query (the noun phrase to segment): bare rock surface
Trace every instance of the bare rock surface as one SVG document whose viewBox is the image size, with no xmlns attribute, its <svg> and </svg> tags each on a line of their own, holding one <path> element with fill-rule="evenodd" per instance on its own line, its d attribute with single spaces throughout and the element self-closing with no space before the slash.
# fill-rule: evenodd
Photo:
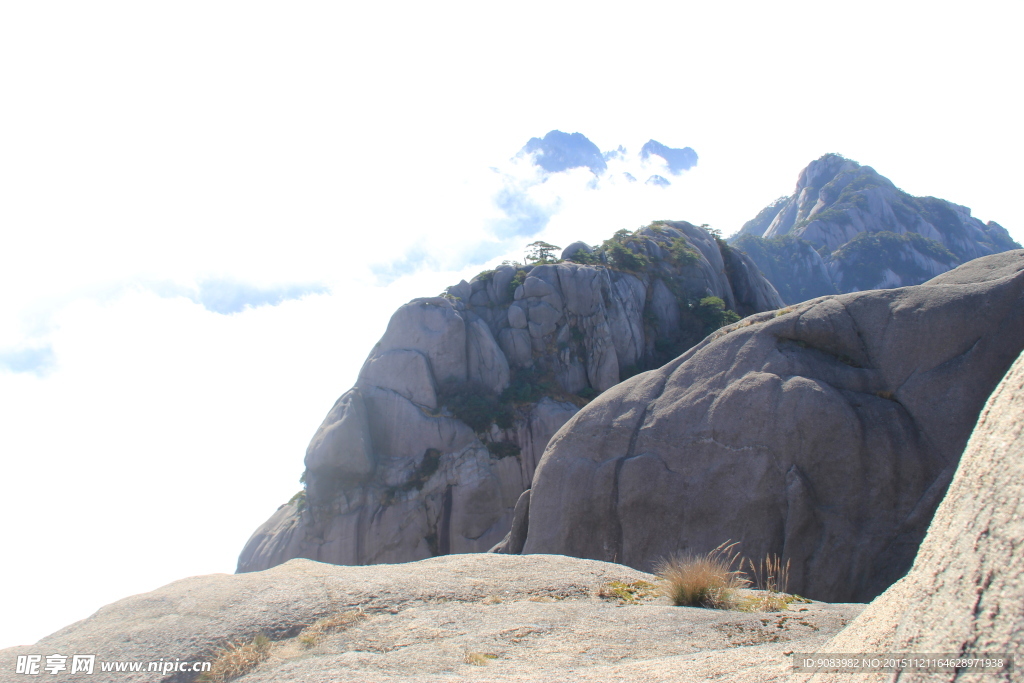
<svg viewBox="0 0 1024 683">
<path fill-rule="evenodd" d="M 670 606 L 666 598 L 650 595 L 631 605 L 601 594 L 609 582 L 655 581 L 654 577 L 627 567 L 560 556 L 450 555 L 409 564 L 344 567 L 298 559 L 259 573 L 191 577 L 154 591 L 119 601 L 31 646 L 0 651 L 0 682 L 27 679 L 13 673 L 18 654 L 94 653 L 99 661 L 209 661 L 224 643 L 248 641 L 261 632 L 273 641 L 270 657 L 252 672 L 236 680 L 245 683 L 261 681 L 578 681 L 698 681 L 702 680 L 767 681 L 784 679 L 791 661 L 784 652 L 814 650 L 863 610 L 860 604 L 793 603 L 785 612 L 735 612 Z M 297 635 L 323 617 L 356 611 L 359 618 L 317 643 L 303 643 Z M 103 673 L 98 670 L 86 680 L 102 682 L 190 683 L 193 674 Z M 74 680 L 66 671 L 47 680 Z"/>
<path fill-rule="evenodd" d="M 1024 680 L 1019 667 L 1024 663 L 1024 358 L 1022 354 L 993 393 L 984 408 L 946 496 L 935 515 L 910 572 L 878 598 L 853 623 L 820 649 L 825 653 L 891 652 L 965 654 L 1011 654 L 1018 669 L 1011 673 L 985 675 L 984 680 Z M 953 681 L 956 675 L 903 673 L 900 681 Z M 849 674 L 820 674 L 810 679 L 816 682 L 849 681 Z M 888 680 L 888 676 L 880 674 L 874 680 Z"/>
<path fill-rule="evenodd" d="M 522 553 L 557 553 L 616 562 L 642 569 L 677 551 L 707 552 L 726 540 L 741 541 L 744 553 L 755 558 L 776 554 L 792 560 L 790 588 L 805 596 L 836 602 L 871 600 L 908 571 L 935 510 L 942 499 L 984 402 L 1024 346 L 1024 250 L 977 259 L 925 285 L 826 297 L 775 312 L 756 315 L 722 329 L 671 363 L 615 386 L 574 416 L 552 439 L 535 473 Z M 522 538 L 523 529 L 517 528 L 509 536 Z"/>
<path fill-rule="evenodd" d="M 718 327 L 699 315 L 698 302 L 712 295 L 725 307 L 741 315 L 777 308 L 782 300 L 747 257 L 723 247 L 712 234 L 688 223 L 663 221 L 638 231 L 616 235 L 614 255 L 579 244 L 567 255 L 584 261 L 502 266 L 447 289 L 445 296 L 416 299 L 400 307 L 364 364 L 356 385 L 339 399 L 313 437 L 306 454 L 303 490 L 278 510 L 252 535 L 239 557 L 238 571 L 261 570 L 297 557 L 342 564 L 364 564 L 413 561 L 448 553 L 485 552 L 508 535 L 520 495 L 530 486 L 537 463 L 551 436 L 593 395 L 614 386 L 623 377 L 668 361 Z"/>
</svg>

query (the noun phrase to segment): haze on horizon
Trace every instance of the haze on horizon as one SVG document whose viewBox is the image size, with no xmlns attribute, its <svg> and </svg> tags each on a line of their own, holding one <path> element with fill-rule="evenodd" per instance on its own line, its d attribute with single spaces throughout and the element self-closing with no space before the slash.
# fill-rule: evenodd
<svg viewBox="0 0 1024 683">
<path fill-rule="evenodd" d="M 776 197 L 791 193 L 800 168 L 829 151 L 868 164 L 913 195 L 932 195 L 968 206 L 982 221 L 996 220 L 1024 243 L 1024 211 L 1019 200 L 1021 46 L 1015 32 L 1024 14 L 1018 2 L 861 4 L 854 8 L 796 2 L 682 8 L 676 3 L 644 3 L 625 13 L 569 3 L 397 5 L 342 8 L 327 2 L 292 6 L 186 2 L 160 7 L 102 0 L 93 3 L 7 4 L 0 11 L 0 85 L 8 103 L 0 113 L 0 218 L 4 239 L 0 265 L 0 425 L 2 537 L 10 552 L 2 570 L 0 647 L 32 642 L 112 601 L 197 573 L 230 572 L 248 535 L 297 490 L 305 446 L 333 402 L 349 386 L 394 309 L 413 297 L 431 295 L 504 259 L 520 259 L 532 240 L 601 242 L 615 231 L 666 218 L 706 223 L 730 235 Z M 582 133 L 605 152 L 622 145 L 634 156 L 648 139 L 695 150 L 700 161 L 665 188 L 595 176 L 586 168 L 546 176 L 516 154 L 528 140 L 554 130 Z M 531 213 L 517 215 L 501 197 L 527 198 Z"/>
</svg>

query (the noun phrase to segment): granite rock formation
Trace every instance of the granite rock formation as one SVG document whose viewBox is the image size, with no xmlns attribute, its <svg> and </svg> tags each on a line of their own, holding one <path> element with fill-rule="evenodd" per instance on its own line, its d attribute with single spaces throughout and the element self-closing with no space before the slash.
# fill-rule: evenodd
<svg viewBox="0 0 1024 683">
<path fill-rule="evenodd" d="M 686 222 L 660 222 L 633 233 L 622 231 L 599 248 L 576 244 L 564 254 L 577 262 L 540 263 L 529 266 L 504 265 L 447 289 L 447 296 L 415 300 L 401 307 L 365 362 L 356 385 L 338 400 L 309 444 L 305 458 L 304 489 L 255 532 L 240 555 L 238 571 L 262 570 L 298 556 L 342 565 L 413 561 L 447 553 L 485 552 L 507 536 L 522 492 L 529 488 L 538 461 L 550 437 L 593 395 L 617 385 L 621 378 L 669 360 L 697 342 L 722 322 L 714 317 L 734 311 L 741 316 L 780 307 L 781 299 L 748 258 L 720 243 L 709 233 Z"/>
<path fill-rule="evenodd" d="M 831 602 L 869 601 L 908 571 L 933 514 L 944 494 L 984 401 L 1024 346 L 1024 249 L 980 258 L 919 286 L 824 297 L 779 311 L 756 315 L 720 330 L 671 363 L 615 386 L 578 413 L 553 437 L 536 470 L 531 491 L 521 505 L 529 510 L 501 548 L 506 552 L 567 554 L 648 569 L 659 559 L 679 551 L 707 552 L 727 539 L 739 542 L 750 557 L 776 554 L 791 560 L 790 590 Z"/>
<path fill-rule="evenodd" d="M 986 403 L 946 496 L 935 515 L 909 574 L 876 599 L 856 620 L 822 648 L 821 652 L 903 652 L 965 654 L 1009 654 L 1018 666 L 1024 656 L 1024 560 L 1019 549 L 1024 545 L 1024 355 L 1020 356 Z M 955 674 L 905 675 L 900 680 L 953 681 Z M 817 682 L 848 680 L 848 675 L 824 674 L 810 679 Z M 1019 676 L 987 674 L 985 680 L 1019 680 Z M 889 676 L 877 675 L 875 681 L 889 680 Z"/>
<path fill-rule="evenodd" d="M 991 254 L 1020 248 L 1003 227 L 994 222 L 983 223 L 971 215 L 970 209 L 935 197 L 914 197 L 904 192 L 872 168 L 829 153 L 808 165 L 800 174 L 793 195 L 776 200 L 745 225 L 731 242 L 752 257 L 790 305 L 824 293 L 861 291 L 919 284 L 970 260 Z"/>
</svg>

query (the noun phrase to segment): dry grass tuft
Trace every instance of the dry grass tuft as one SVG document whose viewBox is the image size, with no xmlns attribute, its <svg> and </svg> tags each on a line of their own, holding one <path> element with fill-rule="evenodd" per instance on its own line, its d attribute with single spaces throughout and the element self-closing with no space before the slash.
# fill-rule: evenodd
<svg viewBox="0 0 1024 683">
<path fill-rule="evenodd" d="M 789 604 L 799 599 L 797 596 L 790 595 L 786 592 L 788 588 L 790 560 L 783 564 L 779 556 L 774 554 L 763 559 L 756 565 L 749 558 L 744 561 L 748 567 L 747 574 L 751 576 L 753 586 L 763 592 L 746 599 L 741 607 L 746 611 L 771 612 L 781 611 L 788 608 Z"/>
<path fill-rule="evenodd" d="M 614 581 L 601 586 L 598 595 L 603 598 L 616 600 L 621 604 L 637 604 L 645 598 L 654 596 L 658 591 L 658 587 L 646 581 L 640 580 L 628 583 L 620 581 Z"/>
<path fill-rule="evenodd" d="M 789 559 L 784 565 L 778 555 L 773 554 L 762 560 L 756 565 L 748 558 L 746 562 L 749 567 L 749 574 L 752 578 L 753 586 L 757 589 L 775 593 L 785 593 L 788 587 L 790 564 Z"/>
<path fill-rule="evenodd" d="M 656 566 L 655 573 L 663 582 L 661 589 L 675 605 L 727 609 L 739 606 L 737 591 L 748 586 L 750 582 L 743 575 L 742 570 L 733 568 L 742 561 L 738 552 L 734 550 L 736 544 L 727 541 L 703 556 L 690 553 L 684 553 L 662 561 Z"/>
<path fill-rule="evenodd" d="M 503 602 L 502 596 L 496 595 L 490 595 L 485 598 L 482 602 L 486 605 L 499 604 Z"/>
<path fill-rule="evenodd" d="M 208 683 L 224 683 L 239 677 L 253 670 L 270 655 L 271 641 L 265 636 L 261 634 L 248 643 L 229 643 L 216 653 L 211 664 L 211 670 L 202 674 L 198 680 Z"/>
<path fill-rule="evenodd" d="M 489 660 L 497 659 L 497 655 L 492 653 L 470 652 L 466 654 L 464 661 L 467 664 L 478 666 L 484 666 L 488 664 Z"/>
<path fill-rule="evenodd" d="M 366 617 L 365 613 L 360 610 L 351 610 L 344 612 L 340 612 L 320 619 L 300 632 L 297 639 L 304 647 L 309 648 L 316 646 L 328 635 L 342 630 Z"/>
</svg>

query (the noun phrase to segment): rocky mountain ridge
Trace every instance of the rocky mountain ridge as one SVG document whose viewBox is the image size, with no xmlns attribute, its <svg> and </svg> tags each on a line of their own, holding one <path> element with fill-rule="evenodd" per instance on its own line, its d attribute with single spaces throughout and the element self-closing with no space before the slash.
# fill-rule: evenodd
<svg viewBox="0 0 1024 683">
<path fill-rule="evenodd" d="M 992 221 L 985 223 L 971 216 L 970 209 L 935 197 L 912 197 L 873 169 L 836 154 L 828 154 L 811 163 L 800 173 L 793 196 L 777 199 L 746 224 L 729 242 L 749 255 L 790 304 L 826 294 L 915 285 L 980 256 L 1021 248 L 1003 227 Z"/>
<path fill-rule="evenodd" d="M 506 264 L 449 288 L 444 296 L 415 300 L 401 307 L 365 362 L 356 385 L 338 400 L 313 438 L 305 456 L 304 490 L 282 507 L 253 535 L 240 555 L 238 571 L 259 571 L 297 556 L 341 564 L 403 562 L 451 553 L 487 551 L 508 534 L 521 493 L 528 488 L 547 441 L 588 399 L 630 375 L 674 357 L 728 320 L 781 306 L 781 298 L 747 258 L 705 230 L 684 222 L 660 221 L 635 232 L 621 231 L 596 248 L 578 242 L 566 248 L 561 262 L 544 250 L 531 265 Z"/>
<path fill-rule="evenodd" d="M 581 410 L 553 437 L 537 467 L 531 489 L 524 494 L 502 553 L 562 554 L 630 565 L 644 571 L 676 552 L 708 553 L 726 539 L 739 540 L 754 557 L 777 555 L 791 560 L 790 588 L 804 596 L 831 602 L 869 601 L 907 572 L 935 509 L 943 495 L 986 398 L 1024 347 L 1024 249 L 979 258 L 918 286 L 825 297 L 748 318 L 721 329 L 673 361 L 616 385 Z"/>
</svg>

